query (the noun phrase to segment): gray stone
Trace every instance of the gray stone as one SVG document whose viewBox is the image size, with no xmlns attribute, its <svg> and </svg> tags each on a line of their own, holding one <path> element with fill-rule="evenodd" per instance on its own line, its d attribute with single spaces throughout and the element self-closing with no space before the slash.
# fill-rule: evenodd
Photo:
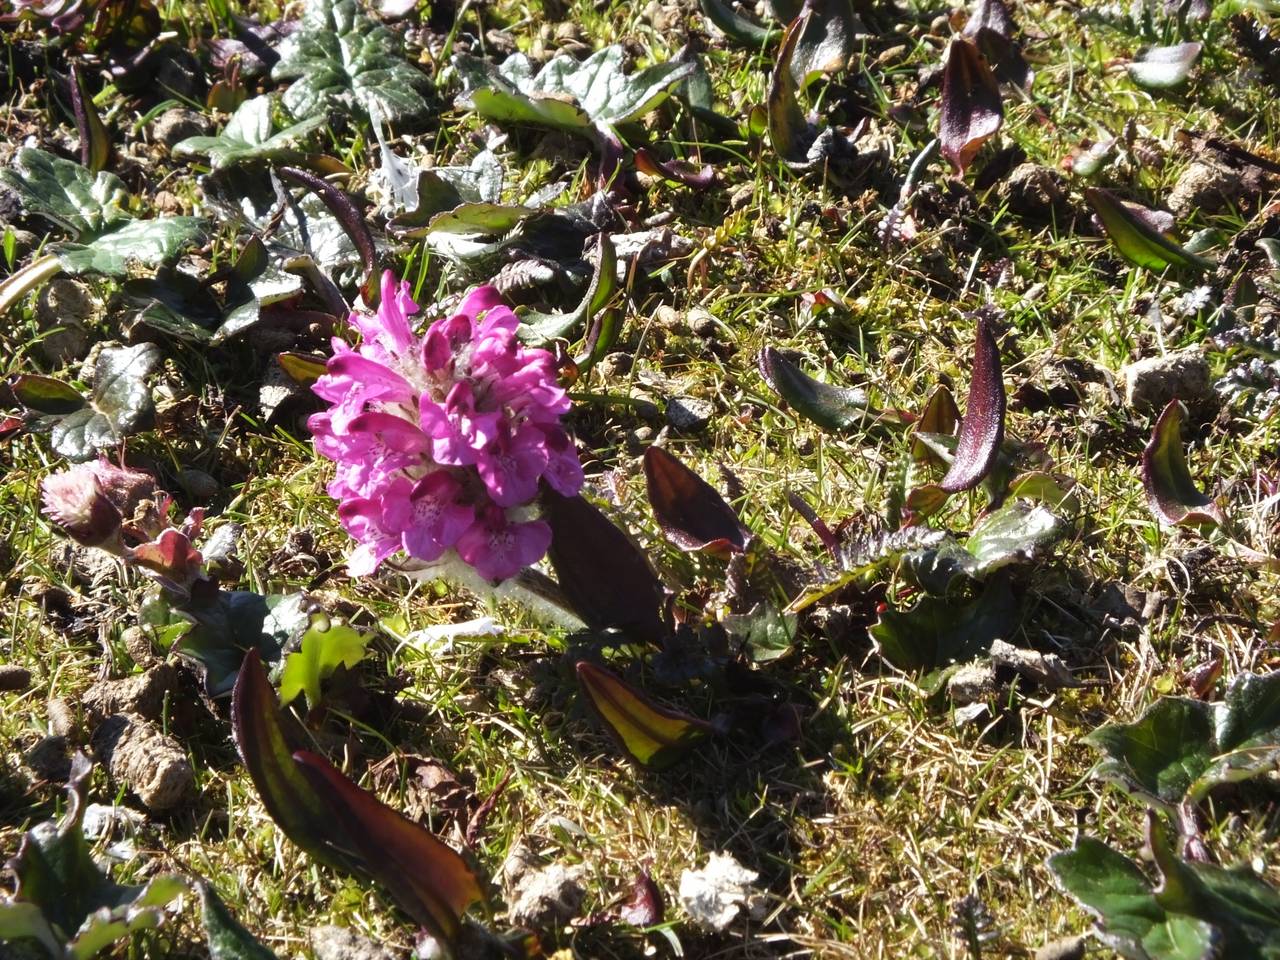
<svg viewBox="0 0 1280 960">
<path fill-rule="evenodd" d="M 984 660 L 961 666 L 949 679 L 947 685 L 948 695 L 959 705 L 984 701 L 996 691 L 996 674 L 994 665 L 990 661 Z"/>
<path fill-rule="evenodd" d="M 1057 170 L 1031 163 L 1023 163 L 1012 171 L 1002 187 L 1010 210 L 1024 216 L 1048 218 L 1055 214 L 1061 214 L 1070 210 L 1065 177 Z"/>
<path fill-rule="evenodd" d="M 151 131 L 153 139 L 172 149 L 176 144 L 191 137 L 209 135 L 212 129 L 207 118 L 199 112 L 184 107 L 176 107 L 166 111 L 154 120 Z"/>
<path fill-rule="evenodd" d="M 11 664 L 0 664 L 0 692 L 24 692 L 30 688 L 31 680 L 31 672 L 27 668 Z"/>
<path fill-rule="evenodd" d="M 325 925 L 310 929 L 310 942 L 316 960 L 400 960 L 401 954 L 369 939 L 347 928 L 331 925 Z"/>
<path fill-rule="evenodd" d="M 1196 159 L 1185 169 L 1167 198 L 1167 206 L 1179 218 L 1187 218 L 1197 214 L 1213 213 L 1238 200 L 1245 190 L 1243 179 L 1239 171 L 1202 159 Z"/>
<path fill-rule="evenodd" d="M 62 364 L 85 357 L 93 343 L 86 326 L 97 315 L 97 306 L 87 285 L 68 278 L 58 278 L 46 285 L 39 295 L 36 306 L 36 321 L 44 334 L 36 346 L 45 361 L 56 364 Z"/>
<path fill-rule="evenodd" d="M 176 670 L 168 663 L 159 663 L 142 673 L 116 680 L 104 680 L 93 684 L 84 694 L 82 702 L 87 715 L 94 718 L 104 718 L 117 713 L 136 714 L 150 720 L 157 720 L 161 717 L 166 696 L 170 695 L 176 690 L 178 680 Z"/>
<path fill-rule="evenodd" d="M 1207 361 L 1199 349 L 1195 347 L 1165 355 L 1139 360 L 1122 368 L 1126 404 L 1137 413 L 1159 413 L 1172 399 L 1178 399 L 1192 408 L 1210 406 L 1214 398 Z"/>
<path fill-rule="evenodd" d="M 583 883 L 587 875 L 587 868 L 581 864 L 567 865 L 556 863 L 543 864 L 540 858 L 522 844 L 517 844 L 503 864 L 502 871 L 508 905 L 508 921 L 513 925 L 540 931 L 562 925 L 577 916 L 585 896 Z"/>
<path fill-rule="evenodd" d="M 715 412 L 714 406 L 708 401 L 690 397 L 674 397 L 668 400 L 665 411 L 666 422 L 674 429 L 684 433 L 699 433 L 706 428 Z"/>
</svg>

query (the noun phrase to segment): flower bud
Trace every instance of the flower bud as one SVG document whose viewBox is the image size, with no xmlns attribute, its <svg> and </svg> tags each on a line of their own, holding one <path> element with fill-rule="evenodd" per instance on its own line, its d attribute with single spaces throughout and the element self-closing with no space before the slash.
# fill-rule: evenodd
<svg viewBox="0 0 1280 960">
<path fill-rule="evenodd" d="M 121 513 L 104 492 L 92 464 L 78 464 L 62 472 L 49 475 L 42 483 L 43 511 L 61 531 L 81 544 L 119 552 L 121 546 Z"/>
</svg>

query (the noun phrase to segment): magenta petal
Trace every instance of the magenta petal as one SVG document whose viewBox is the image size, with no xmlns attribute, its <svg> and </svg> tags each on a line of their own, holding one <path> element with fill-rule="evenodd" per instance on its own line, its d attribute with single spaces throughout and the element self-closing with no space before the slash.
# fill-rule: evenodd
<svg viewBox="0 0 1280 960">
<path fill-rule="evenodd" d="M 410 555 L 428 561 L 436 560 L 448 547 L 453 546 L 475 520 L 474 507 L 456 501 L 462 489 L 460 484 L 444 472 L 437 472 L 426 477 L 416 486 L 410 499 L 408 521 L 402 535 L 403 546 Z"/>
<path fill-rule="evenodd" d="M 474 289 L 463 300 L 458 309 L 458 314 L 465 317 L 474 324 L 484 314 L 505 305 L 501 295 L 497 289 L 490 285 L 484 285 Z"/>
<path fill-rule="evenodd" d="M 378 412 L 369 412 L 360 415 L 351 421 L 347 428 L 349 433 L 367 433 L 375 435 L 391 450 L 407 453 L 419 453 L 427 451 L 431 445 L 430 440 L 416 424 L 395 415 Z"/>
<path fill-rule="evenodd" d="M 501 510 L 490 507 L 457 541 L 457 550 L 460 556 L 484 578 L 493 581 L 507 579 L 543 557 L 551 543 L 551 529 L 544 521 L 512 523 L 507 521 Z"/>
</svg>

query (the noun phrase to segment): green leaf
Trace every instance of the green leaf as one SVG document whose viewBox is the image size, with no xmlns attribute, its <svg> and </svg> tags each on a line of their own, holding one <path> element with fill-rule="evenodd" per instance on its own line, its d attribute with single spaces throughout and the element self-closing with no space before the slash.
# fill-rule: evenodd
<svg viewBox="0 0 1280 960">
<path fill-rule="evenodd" d="M 54 957 L 75 960 L 87 958 L 136 931 L 158 926 L 164 918 L 163 908 L 188 889 L 185 881 L 171 874 L 154 877 L 144 887 L 114 884 L 95 862 L 82 830 L 90 763 L 84 755 L 77 753 L 73 760 L 66 813 L 58 824 L 46 823 L 26 834 L 16 856 L 7 865 L 17 878 L 18 886 L 13 898 L 0 902 L 0 944 L 12 938 L 32 937 L 45 946 Z"/>
<path fill-rule="evenodd" d="M 709 732 L 710 725 L 689 715 L 658 706 L 642 693 L 607 670 L 585 661 L 580 661 L 576 668 L 579 681 L 590 705 L 623 749 L 638 762 L 646 766 L 663 767 L 675 762 L 691 745 Z"/>
<path fill-rule="evenodd" d="M 1143 216 L 1113 193 L 1102 188 L 1090 187 L 1084 190 L 1086 198 L 1102 223 L 1106 233 L 1124 257 L 1136 265 L 1159 271 L 1172 267 L 1184 268 L 1198 272 L 1211 268 L 1212 262 L 1187 251 L 1158 230 Z"/>
<path fill-rule="evenodd" d="M 565 313 L 553 314 L 530 311 L 521 314 L 517 334 L 523 342 L 540 347 L 555 339 L 569 337 L 579 330 L 589 330 L 594 317 L 609 306 L 618 290 L 616 251 L 606 232 L 598 234 L 597 260 L 592 279 L 582 300 L 574 310 Z"/>
<path fill-rule="evenodd" d="M 301 29 L 284 40 L 277 49 L 281 57 L 272 69 L 272 79 L 294 81 L 283 95 L 284 102 L 291 115 L 300 120 L 325 116 L 331 111 L 353 112 L 357 108 L 394 124 L 423 120 L 429 108 L 420 90 L 430 82 L 427 76 L 404 59 L 400 36 L 365 15 L 355 0 L 307 0 Z"/>
<path fill-rule="evenodd" d="M 798 636 L 799 620 L 797 615 L 783 611 L 766 602 L 759 602 L 746 614 L 727 616 L 721 621 L 726 630 L 741 640 L 748 654 L 754 662 L 760 663 L 773 661 L 787 655 L 791 650 Z"/>
<path fill-rule="evenodd" d="M 805 7 L 813 13 L 797 39 L 790 67 L 792 77 L 799 91 L 804 91 L 810 84 L 824 75 L 845 69 L 858 49 L 856 34 L 867 32 L 849 0 L 808 0 Z"/>
<path fill-rule="evenodd" d="M 340 667 L 353 668 L 364 659 L 372 634 L 362 633 L 346 625 L 333 623 L 322 615 L 313 615 L 310 627 L 303 636 L 299 650 L 286 656 L 281 674 L 279 692 L 282 705 L 290 703 L 301 693 L 305 694 L 308 707 L 313 709 L 321 702 L 321 684 Z"/>
<path fill-rule="evenodd" d="M 869 631 L 881 657 L 899 670 L 916 674 L 925 674 L 955 663 L 964 663 L 989 650 L 994 639 L 1009 639 L 1019 622 L 1019 605 L 1003 577 L 991 580 L 977 599 L 965 605 L 940 597 L 923 597 L 907 610 L 886 609 Z"/>
<path fill-rule="evenodd" d="M 245 928 L 236 920 L 212 886 L 206 882 L 201 882 L 196 885 L 201 900 L 202 920 L 212 960 L 278 960 L 277 956 L 263 945 Z"/>
<path fill-rule="evenodd" d="M 736 42 L 759 49 L 776 41 L 781 37 L 782 31 L 776 28 L 769 28 L 761 26 L 740 15 L 723 0 L 700 0 L 700 5 L 704 14 L 717 29 Z"/>
<path fill-rule="evenodd" d="M 54 378 L 40 375 L 21 375 L 11 382 L 10 389 L 20 404 L 30 410 L 40 414 L 59 416 L 64 416 L 84 407 L 88 401 L 74 388 Z"/>
<path fill-rule="evenodd" d="M 973 557 L 973 563 L 966 571 L 976 578 L 982 578 L 987 574 L 1008 564 L 1032 558 L 1038 550 L 1057 540 L 1063 532 L 1063 527 L 1057 516 L 1045 506 L 1024 500 L 1010 500 L 1000 508 L 988 514 L 974 527 L 964 545 L 965 550 Z"/>
<path fill-rule="evenodd" d="M 1138 720 L 1130 724 L 1108 724 L 1091 732 L 1083 740 L 1105 756 L 1092 771 L 1095 777 L 1113 782 L 1170 812 L 1182 799 L 1194 781 L 1208 768 L 1215 750 L 1212 742 L 1213 710 L 1207 703 L 1186 698 L 1162 698 L 1144 712 Z"/>
<path fill-rule="evenodd" d="M 74 275 L 96 274 L 114 277 L 127 276 L 131 263 L 153 267 L 169 263 L 185 248 L 202 238 L 204 221 L 200 218 L 175 216 L 133 221 L 100 236 L 86 244 L 76 243 L 59 243 L 52 248 L 64 270 Z"/>
<path fill-rule="evenodd" d="M 1180 860 L 1172 851 L 1170 837 L 1158 817 L 1148 816 L 1148 841 L 1160 878 L 1154 885 L 1136 864 L 1098 840 L 1081 836 L 1073 849 L 1051 856 L 1047 865 L 1065 891 L 1099 918 L 1101 940 L 1126 956 L 1157 960 L 1276 960 L 1280 957 L 1280 892 L 1246 867 L 1227 869 L 1212 864 Z"/>
<path fill-rule="evenodd" d="M 809 377 L 772 347 L 764 347 L 758 359 L 759 372 L 768 385 L 799 414 L 826 430 L 841 432 L 870 426 L 878 420 L 878 413 L 871 405 L 866 392 L 857 388 L 843 388 L 826 384 Z"/>
<path fill-rule="evenodd" d="M 131 219 L 124 207 L 128 199 L 127 189 L 117 176 L 105 172 L 93 173 L 81 165 L 33 148 L 24 148 L 18 151 L 11 169 L 0 170 L 0 183 L 16 192 L 23 209 L 28 215 L 43 217 L 79 239 L 94 236 Z"/>
<path fill-rule="evenodd" d="M 232 691 L 247 652 L 251 650 L 271 664 L 278 663 L 284 646 L 299 639 L 308 628 L 312 604 L 304 593 L 265 596 L 249 591 L 219 591 L 211 601 L 192 603 L 171 611 L 174 616 L 191 623 L 174 648 L 174 652 L 188 662 L 202 677 L 207 695 L 215 699 Z"/>
<path fill-rule="evenodd" d="M 324 114 L 317 114 L 272 135 L 272 96 L 264 95 L 243 102 L 218 136 L 197 136 L 183 140 L 173 147 L 174 156 L 207 155 L 213 169 L 255 161 L 288 162 L 300 155 L 294 146 L 325 124 Z"/>
<path fill-rule="evenodd" d="M 1163 697 L 1131 724 L 1108 724 L 1085 736 L 1085 742 L 1104 755 L 1093 771 L 1095 776 L 1114 783 L 1171 813 L 1183 802 L 1201 803 L 1216 785 L 1252 778 L 1280 765 L 1280 671 L 1262 675 L 1240 674 L 1230 682 L 1223 701 L 1210 704 L 1185 698 Z"/>
<path fill-rule="evenodd" d="M 98 354 L 94 364 L 94 388 L 86 404 L 83 397 L 76 406 L 69 388 L 47 378 L 21 379 L 15 385 L 44 408 L 36 423 L 38 429 L 49 431 L 54 451 L 74 462 L 82 462 L 92 458 L 98 451 L 118 445 L 124 437 L 140 428 L 153 411 L 148 378 L 160 363 L 161 355 L 157 345 L 146 343 L 130 347 L 106 346 Z"/>
<path fill-rule="evenodd" d="M 1118 947 L 1123 944 L 1131 956 L 1164 960 L 1209 960 L 1217 955 L 1215 930 L 1210 924 L 1194 917 L 1166 912 L 1156 900 L 1153 887 L 1137 865 L 1102 842 L 1082 836 L 1072 850 L 1056 854 L 1049 859 L 1048 866 L 1067 893 L 1100 918 L 1106 943 Z"/>
<path fill-rule="evenodd" d="M 622 73 L 626 54 L 619 44 L 599 50 L 581 62 L 564 53 L 552 59 L 534 76 L 531 61 L 521 53 L 513 54 L 498 67 L 477 58 L 457 54 L 453 61 L 465 87 L 458 103 L 491 120 L 545 126 L 590 136 L 594 126 L 609 127 L 638 120 L 663 102 L 673 87 L 696 70 L 695 63 L 670 61 L 656 64 L 629 75 Z"/>
</svg>

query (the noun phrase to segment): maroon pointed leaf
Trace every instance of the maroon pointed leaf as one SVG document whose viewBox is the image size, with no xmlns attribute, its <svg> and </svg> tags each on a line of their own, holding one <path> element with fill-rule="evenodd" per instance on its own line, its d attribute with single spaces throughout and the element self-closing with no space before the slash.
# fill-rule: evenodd
<svg viewBox="0 0 1280 960">
<path fill-rule="evenodd" d="M 317 195 L 345 230 L 360 254 L 365 273 L 365 281 L 362 288 L 366 301 L 374 306 L 379 293 L 376 271 L 376 249 L 372 235 L 364 217 L 347 194 L 331 183 L 309 171 L 295 167 L 285 166 L 277 169 L 281 178 L 313 192 Z"/>
<path fill-rule="evenodd" d="M 661 177 L 676 183 L 701 189 L 705 189 L 711 186 L 715 178 L 714 168 L 708 164 L 700 167 L 696 164 L 683 160 L 659 161 L 647 148 L 641 147 L 635 151 L 635 165 L 639 171 L 653 177 Z"/>
<path fill-rule="evenodd" d="M 575 613 L 593 630 L 616 628 L 641 641 L 656 642 L 667 634 L 660 614 L 664 592 L 645 555 L 622 530 L 582 496 L 565 497 L 546 489 L 543 498 L 544 518 L 552 527 L 552 539 L 548 555 L 562 591 Z"/>
<path fill-rule="evenodd" d="M 1191 476 L 1185 460 L 1181 435 L 1181 426 L 1186 408 L 1176 399 L 1169 402 L 1156 421 L 1151 439 L 1144 450 L 1142 460 L 1142 479 L 1151 510 L 1161 522 L 1173 525 L 1217 525 L 1223 522 L 1222 510 L 1213 500 L 1200 492 Z"/>
<path fill-rule="evenodd" d="M 618 908 L 618 918 L 624 922 L 639 927 L 650 927 L 663 922 L 665 909 L 664 899 L 660 889 L 654 881 L 648 870 L 642 870 L 636 876 L 630 896 Z"/>
<path fill-rule="evenodd" d="M 316 859 L 328 865 L 349 870 L 359 870 L 361 863 L 352 844 L 343 834 L 323 796 L 316 792 L 293 758 L 296 747 L 256 649 L 251 649 L 242 662 L 234 688 L 231 711 L 232 734 L 237 750 L 269 815 L 290 840 Z"/>
<path fill-rule="evenodd" d="M 689 552 L 703 551 L 723 556 L 744 551 L 748 534 L 735 513 L 715 489 L 664 449 L 654 446 L 647 449 L 643 457 L 648 499 L 663 533 L 682 550 Z"/>
<path fill-rule="evenodd" d="M 391 894 L 400 907 L 437 939 L 447 944 L 456 938 L 461 928 L 461 918 L 468 907 L 483 898 L 479 880 L 462 857 L 421 825 L 398 812 L 350 780 L 323 757 L 306 751 L 297 751 L 292 758 L 316 795 L 322 796 L 342 834 L 348 837 L 365 870 Z"/>
<path fill-rule="evenodd" d="M 587 661 L 581 661 L 575 666 L 579 681 L 590 705 L 624 751 L 643 766 L 665 767 L 679 758 L 692 743 L 702 738 L 712 729 L 709 723 L 682 712 L 656 705 L 649 697 L 608 670 Z"/>
<path fill-rule="evenodd" d="M 943 76 L 939 138 L 941 151 L 951 164 L 957 176 L 963 176 L 982 145 L 1002 127 L 1003 109 L 998 84 L 985 58 L 975 43 L 964 37 L 957 37 L 949 44 Z"/>
<path fill-rule="evenodd" d="M 994 467 L 1003 438 L 1006 403 L 999 352 L 991 327 L 991 320 L 982 314 L 978 320 L 971 384 L 952 465 L 938 486 L 947 493 L 952 494 L 975 488 Z"/>
<path fill-rule="evenodd" d="M 110 157 L 111 143 L 109 135 L 94 104 L 78 66 L 73 63 L 70 68 L 71 78 L 71 96 L 80 145 L 81 164 L 91 172 L 96 173 L 104 169 Z"/>
</svg>

